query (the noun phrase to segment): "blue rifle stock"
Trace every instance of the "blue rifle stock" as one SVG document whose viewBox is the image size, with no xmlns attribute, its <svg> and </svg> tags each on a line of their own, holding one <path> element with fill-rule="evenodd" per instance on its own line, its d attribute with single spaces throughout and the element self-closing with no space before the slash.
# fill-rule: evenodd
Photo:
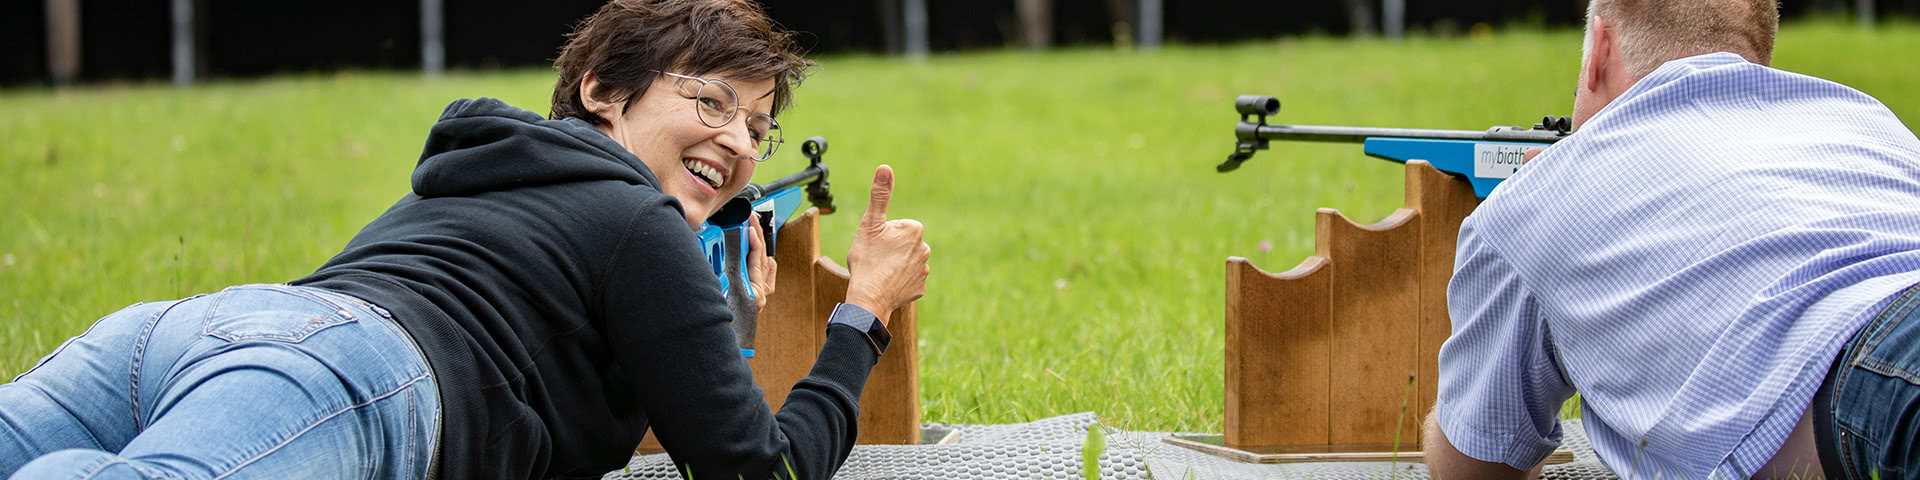
<svg viewBox="0 0 1920 480">
<path fill-rule="evenodd" d="M 819 208 L 822 214 L 830 214 L 835 210 L 828 180 L 828 168 L 821 160 L 827 148 L 826 138 L 815 136 L 802 143 L 802 153 L 809 158 L 810 164 L 800 171 L 763 185 L 750 184 L 709 218 L 697 235 L 701 249 L 720 282 L 723 294 L 734 317 L 733 326 L 744 357 L 754 357 L 754 339 L 757 328 L 757 307 L 753 298 L 758 295 L 751 287 L 749 260 L 748 222 L 752 213 L 759 213 L 760 225 L 765 235 L 763 244 L 771 256 L 776 243 L 778 230 L 792 214 L 808 203 Z"/>
<path fill-rule="evenodd" d="M 1570 118 L 1547 116 L 1531 129 L 1524 130 L 1509 126 L 1497 126 L 1484 131 L 1294 125 L 1268 125 L 1266 117 L 1278 114 L 1280 101 L 1272 96 L 1243 95 L 1236 98 L 1236 109 L 1242 117 L 1235 130 L 1237 140 L 1234 152 L 1215 168 L 1222 173 L 1237 169 L 1257 151 L 1267 149 L 1271 140 L 1362 143 L 1365 155 L 1401 163 L 1413 160 L 1425 160 L 1438 170 L 1464 178 L 1471 184 L 1477 197 L 1484 198 L 1502 181 L 1516 171 L 1528 149 L 1545 147 L 1570 135 Z"/>
</svg>

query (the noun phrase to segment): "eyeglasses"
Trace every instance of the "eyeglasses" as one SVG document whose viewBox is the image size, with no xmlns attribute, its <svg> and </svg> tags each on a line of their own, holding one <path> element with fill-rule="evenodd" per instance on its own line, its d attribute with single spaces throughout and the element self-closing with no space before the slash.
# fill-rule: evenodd
<svg viewBox="0 0 1920 480">
<path fill-rule="evenodd" d="M 680 79 L 681 93 L 685 95 L 686 81 L 698 82 L 699 85 L 690 98 L 695 101 L 697 114 L 704 125 L 714 128 L 722 128 L 728 125 L 741 108 L 736 90 L 724 81 L 715 80 L 655 70 L 655 72 Z M 751 113 L 746 121 L 751 141 L 758 152 L 757 163 L 768 159 L 783 142 L 781 128 L 771 116 L 763 113 Z"/>
</svg>

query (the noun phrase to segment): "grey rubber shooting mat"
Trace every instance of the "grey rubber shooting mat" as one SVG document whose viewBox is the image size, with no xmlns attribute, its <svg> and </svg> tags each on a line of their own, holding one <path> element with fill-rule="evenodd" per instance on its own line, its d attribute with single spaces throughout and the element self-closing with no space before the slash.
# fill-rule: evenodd
<svg viewBox="0 0 1920 480">
<path fill-rule="evenodd" d="M 875 479 L 1084 479 L 1081 473 L 1081 448 L 1089 428 L 1098 421 L 1093 413 L 1078 413 L 1017 424 L 983 425 L 927 424 L 926 431 L 954 431 L 943 445 L 857 445 L 834 479 L 838 480 Z M 1101 479 L 1241 480 L 1268 479 L 1360 480 L 1429 478 L 1423 465 L 1403 463 L 1332 463 L 1273 465 L 1239 463 L 1162 442 L 1166 432 L 1109 431 L 1106 449 L 1099 459 Z M 1620 478 L 1598 463 L 1578 419 L 1563 421 L 1563 446 L 1575 454 L 1575 462 L 1545 468 L 1542 479 L 1584 480 Z M 627 469 L 605 475 L 606 480 L 680 479 L 666 454 L 634 456 Z"/>
</svg>

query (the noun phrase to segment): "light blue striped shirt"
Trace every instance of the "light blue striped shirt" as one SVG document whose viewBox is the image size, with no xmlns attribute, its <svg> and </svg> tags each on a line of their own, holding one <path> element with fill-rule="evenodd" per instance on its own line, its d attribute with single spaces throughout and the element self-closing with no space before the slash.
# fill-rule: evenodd
<svg viewBox="0 0 1920 480">
<path fill-rule="evenodd" d="M 1750 63 L 1731 53 L 1716 53 L 1671 61 L 1647 76 L 1593 117 L 1579 132 L 1548 149 L 1493 191 L 1460 229 L 1455 271 L 1447 292 L 1454 333 L 1441 350 L 1438 412 L 1441 429 L 1459 450 L 1475 458 L 1527 469 L 1550 453 L 1560 439 L 1556 413 L 1577 387 L 1583 397 L 1583 418 L 1600 458 L 1614 471 L 1643 478 L 1746 478 L 1769 460 L 1789 435 L 1848 337 L 1899 291 L 1920 281 L 1920 140 L 1878 100 L 1843 85 Z"/>
</svg>

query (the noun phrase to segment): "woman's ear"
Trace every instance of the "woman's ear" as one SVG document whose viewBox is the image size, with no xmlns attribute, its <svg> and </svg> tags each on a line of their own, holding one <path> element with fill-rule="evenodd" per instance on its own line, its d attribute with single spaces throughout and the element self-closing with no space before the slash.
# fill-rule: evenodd
<svg viewBox="0 0 1920 480">
<path fill-rule="evenodd" d="M 596 115 L 609 122 L 618 117 L 623 113 L 619 111 L 623 105 L 619 103 L 602 100 L 599 90 L 601 86 L 596 75 L 589 70 L 583 75 L 579 89 L 580 101 L 587 111 Z"/>
</svg>

